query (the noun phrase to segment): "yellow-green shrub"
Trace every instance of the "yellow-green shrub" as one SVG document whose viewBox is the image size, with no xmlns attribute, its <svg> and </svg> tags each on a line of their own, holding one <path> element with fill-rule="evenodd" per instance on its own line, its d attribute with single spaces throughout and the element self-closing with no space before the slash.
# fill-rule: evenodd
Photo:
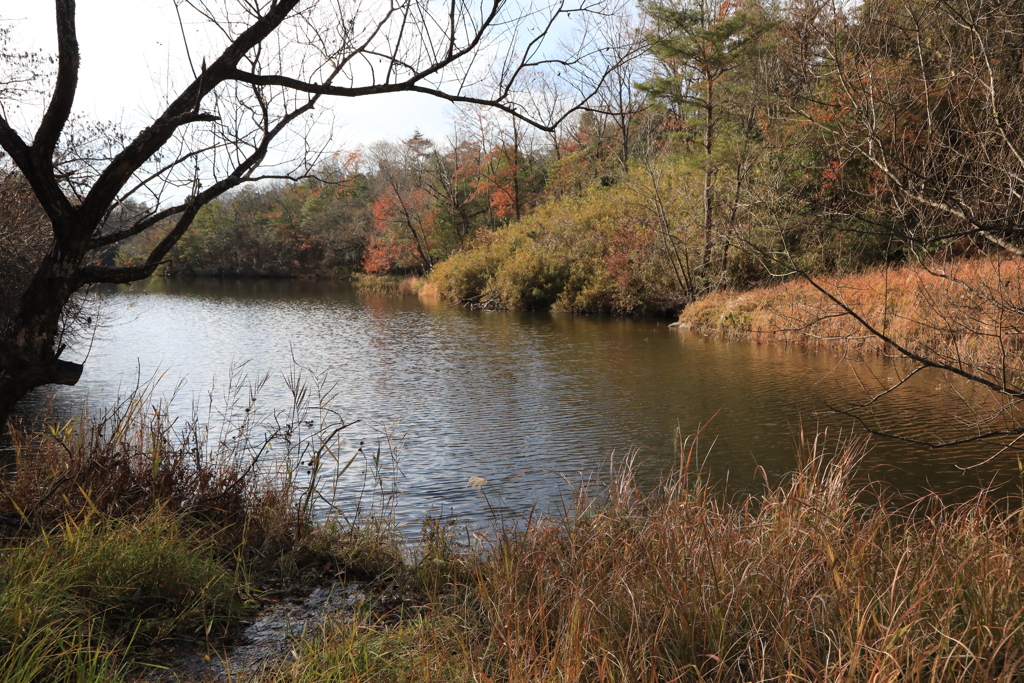
<svg viewBox="0 0 1024 683">
<path fill-rule="evenodd" d="M 686 295 L 674 273 L 664 241 L 650 219 L 650 209 L 637 185 L 643 178 L 630 179 L 612 187 L 594 186 L 578 197 L 561 198 L 537 208 L 531 215 L 500 230 L 483 236 L 469 249 L 436 266 L 431 278 L 444 298 L 457 301 L 473 299 L 511 309 L 547 309 L 578 313 L 601 312 L 621 314 L 652 313 L 671 310 L 683 304 Z M 687 225 L 681 218 L 676 224 Z"/>
</svg>

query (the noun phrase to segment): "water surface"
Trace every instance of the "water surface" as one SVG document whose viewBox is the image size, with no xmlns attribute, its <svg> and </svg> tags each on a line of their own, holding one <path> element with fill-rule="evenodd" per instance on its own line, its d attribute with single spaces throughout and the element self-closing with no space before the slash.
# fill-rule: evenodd
<svg viewBox="0 0 1024 683">
<path fill-rule="evenodd" d="M 223 388 L 231 364 L 245 362 L 250 378 L 270 373 L 260 399 L 263 406 L 284 408 L 292 401 L 282 377 L 298 362 L 328 373 L 338 389 L 335 406 L 346 420 L 361 420 L 347 431 L 350 448 L 375 449 L 385 431 L 402 439 L 399 517 L 412 520 L 428 509 L 476 523 L 489 517 L 488 506 L 501 506 L 515 516 L 563 502 L 567 482 L 606 472 L 610 461 L 633 453 L 642 481 L 652 483 L 678 465 L 677 432 L 690 435 L 702 428 L 701 450 L 713 475 L 738 491 L 793 469 L 796 431 L 857 431 L 850 417 L 820 414 L 825 407 L 860 397 L 860 383 L 893 376 L 897 368 L 889 363 L 849 364 L 839 357 L 784 348 L 723 341 L 669 329 L 665 320 L 472 311 L 405 298 L 361 296 L 344 284 L 285 281 L 154 282 L 102 296 L 103 327 L 92 342 L 80 385 L 60 391 L 57 402 L 71 406 L 85 397 L 100 407 L 141 378 L 164 373 L 159 390 L 169 395 L 179 379 L 185 380 L 174 405 L 183 414 L 215 384 Z M 967 472 L 957 467 L 982 461 L 992 448 L 968 447 L 940 451 L 874 438 L 863 471 L 906 490 L 973 486 L 1017 472 L 1009 457 Z M 926 377 L 884 405 L 884 425 L 918 435 L 946 434 L 957 408 L 941 390 L 938 377 Z M 466 486 L 471 475 L 489 481 L 481 491 Z"/>
</svg>

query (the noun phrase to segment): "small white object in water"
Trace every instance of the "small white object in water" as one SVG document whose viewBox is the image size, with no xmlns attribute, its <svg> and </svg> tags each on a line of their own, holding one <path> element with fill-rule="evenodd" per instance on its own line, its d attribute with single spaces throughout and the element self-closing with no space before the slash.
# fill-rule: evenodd
<svg viewBox="0 0 1024 683">
<path fill-rule="evenodd" d="M 468 486 L 471 488 L 478 489 L 484 486 L 488 482 L 484 478 L 477 476 L 471 476 L 468 481 Z"/>
</svg>

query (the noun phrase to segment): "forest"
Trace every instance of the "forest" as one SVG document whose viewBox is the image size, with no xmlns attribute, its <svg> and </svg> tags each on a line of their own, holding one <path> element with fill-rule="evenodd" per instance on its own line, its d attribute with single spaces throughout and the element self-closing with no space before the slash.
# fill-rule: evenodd
<svg viewBox="0 0 1024 683">
<path fill-rule="evenodd" d="M 1019 255 L 1021 78 L 1024 49 L 1013 28 L 1019 9 L 1011 3 L 956 5 L 883 1 L 849 8 L 803 1 L 773 5 L 699 1 L 684 6 L 646 2 L 635 16 L 622 16 L 614 29 L 647 47 L 613 71 L 581 109 L 547 133 L 484 106 L 462 105 L 447 139 L 386 140 L 331 155 L 303 180 L 246 186 L 205 206 L 161 269 L 166 276 L 348 277 L 353 274 L 429 276 L 446 299 L 501 308 L 627 314 L 674 313 L 711 292 L 752 287 L 801 274 L 816 276 L 932 259 L 961 259 L 993 254 Z M 141 259 L 162 235 L 146 233 L 112 256 L 126 265 Z M 532 95 L 552 108 L 570 95 L 542 83 Z"/>
</svg>

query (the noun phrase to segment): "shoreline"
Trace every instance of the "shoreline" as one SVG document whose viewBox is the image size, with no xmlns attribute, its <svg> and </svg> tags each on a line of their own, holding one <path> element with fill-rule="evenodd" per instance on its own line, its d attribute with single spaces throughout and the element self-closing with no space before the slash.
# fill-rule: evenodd
<svg viewBox="0 0 1024 683">
<path fill-rule="evenodd" d="M 1017 326 L 1005 324 L 1002 308 L 1024 304 L 1024 291 L 1019 283 L 1024 275 L 1024 259 L 996 256 L 944 262 L 883 267 L 850 274 L 822 276 L 815 283 L 860 314 L 868 323 L 914 353 L 970 358 L 973 363 L 987 363 L 1005 354 L 1006 344 L 1019 345 Z M 793 279 L 744 291 L 730 290 L 712 293 L 688 305 L 679 315 L 677 328 L 724 337 L 731 340 L 801 346 L 843 353 L 886 355 L 900 355 L 897 351 L 869 331 L 831 299 L 804 279 Z"/>
<path fill-rule="evenodd" d="M 1020 504 L 978 496 L 958 506 L 927 497 L 912 505 L 856 485 L 855 474 L 866 444 L 860 439 L 798 441 L 799 467 L 788 479 L 742 499 L 730 499 L 712 488 L 702 470 L 684 468 L 651 492 L 642 494 L 629 467 L 618 469 L 601 500 L 579 497 L 561 513 L 534 519 L 523 529 L 497 528 L 468 545 L 459 542 L 459 530 L 437 519 L 425 519 L 423 537 L 405 560 L 396 555 L 386 518 L 364 518 L 350 526 L 314 525 L 288 495 L 263 512 L 296 516 L 296 526 L 280 530 L 278 551 L 263 545 L 262 532 L 247 537 L 271 551 L 264 556 L 225 541 L 217 523 L 186 509 L 178 513 L 155 488 L 150 505 L 124 515 L 135 489 L 119 489 L 100 511 L 87 500 L 50 500 L 46 518 L 69 520 L 51 531 L 23 530 L 2 539 L 5 552 L 33 569 L 36 587 L 60 583 L 61 592 L 31 591 L 13 567 L 0 585 L 0 599 L 30 616 L 24 623 L 0 623 L 0 673 L 10 680 L 112 681 L 310 683 L 329 680 L 469 683 L 473 681 L 614 681 L 681 680 L 766 681 L 792 675 L 807 680 L 922 679 L 993 680 L 1020 674 L 1020 660 L 1002 655 L 1024 647 L 1024 586 Z M 89 462 L 115 457 L 80 441 L 74 483 L 94 481 Z M 108 558 L 114 553 L 149 563 L 142 577 Z M 147 482 L 151 453 L 125 464 Z M 46 478 L 12 483 L 25 494 L 47 489 Z M 695 442 L 680 445 L 680 462 L 699 461 Z M 145 617 L 149 630 L 125 637 L 124 624 Z M 40 435 L 39 445 L 56 465 L 63 454 Z M 187 473 L 177 469 L 173 495 L 186 493 Z M 352 579 L 357 565 L 373 568 L 367 584 Z M 154 544 L 165 556 L 161 563 L 148 560 Z M 94 601 L 78 593 L 81 584 L 102 598 Z M 249 501 L 267 494 L 258 487 L 246 489 Z M 212 575 L 199 596 L 188 588 Z M 291 570 L 271 567 L 284 558 Z"/>
</svg>

